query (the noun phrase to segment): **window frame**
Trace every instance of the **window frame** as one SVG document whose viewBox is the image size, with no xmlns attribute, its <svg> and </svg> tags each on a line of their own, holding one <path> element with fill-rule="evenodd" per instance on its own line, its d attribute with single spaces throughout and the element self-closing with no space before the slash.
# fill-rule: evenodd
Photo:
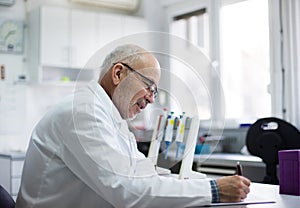
<svg viewBox="0 0 300 208">
<path fill-rule="evenodd" d="M 299 61 L 300 53 L 300 22 L 298 21 L 300 17 L 300 2 L 292 0 L 278 0 L 281 7 L 282 23 L 282 50 L 283 54 L 282 61 L 282 65 L 285 70 L 285 85 L 283 89 L 284 93 L 282 93 L 282 100 L 286 100 L 285 105 L 281 107 L 286 110 L 283 116 L 283 118 L 297 126 L 299 129 L 300 125 L 300 90 L 299 92 L 300 84 L 300 59 Z"/>
<path fill-rule="evenodd" d="M 166 17 L 167 15 L 169 26 L 173 20 L 175 16 L 177 16 L 197 10 L 205 9 L 209 16 L 209 53 L 208 55 L 210 59 L 214 66 L 214 68 L 219 75 L 220 73 L 219 62 L 220 58 L 219 49 L 220 48 L 219 41 L 219 26 L 218 28 L 219 22 L 219 15 L 218 10 L 220 3 L 219 1 L 211 0 L 201 0 L 203 1 L 195 0 L 178 0 L 172 3 L 166 0 L 162 1 L 162 5 L 164 5 L 166 9 Z M 221 96 L 222 92 L 221 84 L 219 77 L 212 77 L 212 82 L 214 83 L 214 87 L 208 87 L 213 91 L 210 93 L 212 102 L 215 104 L 212 110 L 211 120 L 223 122 L 225 111 L 221 106 L 224 101 L 223 97 Z M 220 126 L 224 126 L 221 123 Z"/>
</svg>

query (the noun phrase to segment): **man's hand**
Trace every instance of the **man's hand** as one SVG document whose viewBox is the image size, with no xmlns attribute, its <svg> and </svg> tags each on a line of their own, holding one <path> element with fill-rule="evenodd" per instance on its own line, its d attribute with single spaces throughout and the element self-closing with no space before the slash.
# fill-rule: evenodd
<svg viewBox="0 0 300 208">
<path fill-rule="evenodd" d="M 247 195 L 250 191 L 249 187 L 251 182 L 250 181 L 250 180 L 242 176 L 235 175 L 233 176 L 229 176 L 218 178 L 216 181 L 218 185 L 220 197 L 220 201 L 223 202 L 238 202 L 247 197 Z"/>
</svg>

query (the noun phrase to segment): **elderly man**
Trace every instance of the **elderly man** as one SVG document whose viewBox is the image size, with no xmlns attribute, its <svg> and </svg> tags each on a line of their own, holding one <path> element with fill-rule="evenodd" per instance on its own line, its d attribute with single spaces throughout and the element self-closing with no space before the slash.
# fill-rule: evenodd
<svg viewBox="0 0 300 208">
<path fill-rule="evenodd" d="M 105 58 L 99 80 L 90 82 L 88 86 L 77 91 L 48 112 L 37 125 L 33 131 L 26 157 L 22 178 L 22 182 L 16 204 L 16 208 L 60 208 L 127 207 L 184 207 L 210 204 L 212 202 L 236 202 L 245 198 L 249 192 L 250 181 L 242 176 L 231 176 L 220 178 L 216 180 L 200 179 L 180 180 L 174 177 L 161 176 L 156 173 L 154 165 L 139 151 L 133 134 L 129 131 L 126 120 L 134 117 L 150 104 L 154 102 L 157 93 L 157 84 L 160 78 L 160 66 L 154 55 L 135 45 L 121 45 L 114 50 Z"/>
</svg>

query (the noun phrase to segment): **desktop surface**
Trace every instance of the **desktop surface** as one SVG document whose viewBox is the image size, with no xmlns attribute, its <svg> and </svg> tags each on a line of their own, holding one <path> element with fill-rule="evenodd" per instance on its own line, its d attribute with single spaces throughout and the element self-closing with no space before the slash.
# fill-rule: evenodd
<svg viewBox="0 0 300 208">
<path fill-rule="evenodd" d="M 277 185 L 273 185 L 256 183 L 252 183 L 250 187 L 249 200 L 249 204 L 236 204 L 227 206 L 225 207 L 236 208 L 249 208 L 247 207 L 254 208 L 292 208 L 299 207 L 300 201 L 300 196 L 287 195 L 279 194 L 279 186 Z M 214 206 L 214 204 L 213 204 L 209 207 L 221 207 L 219 206 Z M 247 198 L 246 201 L 247 203 Z M 224 203 L 223 206 L 225 205 Z"/>
</svg>

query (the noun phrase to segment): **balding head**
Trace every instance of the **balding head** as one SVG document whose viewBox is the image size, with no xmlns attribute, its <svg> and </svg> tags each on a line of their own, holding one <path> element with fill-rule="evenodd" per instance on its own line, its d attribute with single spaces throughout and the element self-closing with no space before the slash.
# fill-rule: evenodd
<svg viewBox="0 0 300 208">
<path fill-rule="evenodd" d="M 114 63 L 121 62 L 131 63 L 140 62 L 144 60 L 142 59 L 146 59 L 145 54 L 149 54 L 148 59 L 150 55 L 151 56 L 146 50 L 136 45 L 132 44 L 127 44 L 116 47 L 111 53 L 107 55 L 101 67 L 101 72 L 99 78 L 99 83 L 106 73 L 107 73 Z"/>
<path fill-rule="evenodd" d="M 132 44 L 126 44 L 118 47 L 108 54 L 103 63 L 101 73 L 99 79 L 100 84 L 110 97 L 115 105 L 117 107 L 123 118 L 132 118 L 149 104 L 154 102 L 154 95 L 151 91 L 149 83 L 156 86 L 160 78 L 160 67 L 158 62 L 154 55 L 140 47 Z M 138 71 L 138 74 L 133 72 Z"/>
</svg>

